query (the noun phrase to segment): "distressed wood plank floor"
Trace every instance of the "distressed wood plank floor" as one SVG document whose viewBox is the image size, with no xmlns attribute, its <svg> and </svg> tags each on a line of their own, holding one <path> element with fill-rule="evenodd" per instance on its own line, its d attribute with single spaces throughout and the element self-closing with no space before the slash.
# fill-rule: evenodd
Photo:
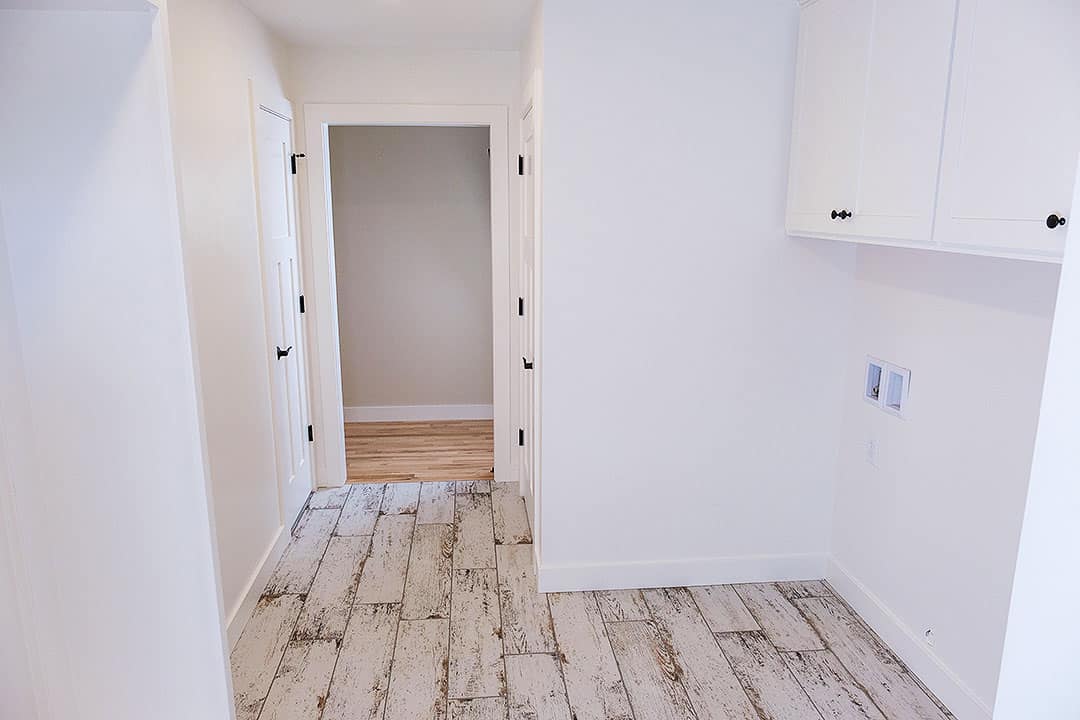
<svg viewBox="0 0 1080 720">
<path fill-rule="evenodd" d="M 459 477 L 414 486 L 356 485 L 315 494 L 297 533 L 231 654 L 238 718 L 245 720 L 583 720 L 733 719 L 804 720 L 953 720 L 940 703 L 925 692 L 916 678 L 823 581 L 542 595 L 536 592 L 529 530 L 521 524 L 525 507 L 513 488 Z"/>
<path fill-rule="evenodd" d="M 494 456 L 493 422 L 489 420 L 452 420 L 454 421 L 345 423 L 347 479 L 349 483 L 380 483 L 465 480 L 491 480 L 493 476 Z"/>
</svg>

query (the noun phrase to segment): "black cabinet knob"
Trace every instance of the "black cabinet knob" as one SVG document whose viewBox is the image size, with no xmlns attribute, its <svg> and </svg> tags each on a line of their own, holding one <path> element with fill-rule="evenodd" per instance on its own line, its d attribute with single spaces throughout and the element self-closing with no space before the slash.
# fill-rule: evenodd
<svg viewBox="0 0 1080 720">
<path fill-rule="evenodd" d="M 853 216 L 853 213 L 849 212 L 849 211 L 845 209 L 840 211 L 839 216 L 841 220 L 845 220 Z"/>
<path fill-rule="evenodd" d="M 830 216 L 832 220 L 837 220 L 840 215 L 840 214 L 836 209 L 832 210 Z"/>
<path fill-rule="evenodd" d="M 279 346 L 276 346 L 276 355 L 279 360 L 284 357 L 288 356 L 293 348 L 293 346 L 290 346 L 283 351 Z"/>
<path fill-rule="evenodd" d="M 1049 229 L 1054 229 L 1060 226 L 1064 226 L 1067 220 L 1065 217 L 1059 216 L 1056 214 L 1050 214 L 1046 220 L 1046 224 Z"/>
</svg>

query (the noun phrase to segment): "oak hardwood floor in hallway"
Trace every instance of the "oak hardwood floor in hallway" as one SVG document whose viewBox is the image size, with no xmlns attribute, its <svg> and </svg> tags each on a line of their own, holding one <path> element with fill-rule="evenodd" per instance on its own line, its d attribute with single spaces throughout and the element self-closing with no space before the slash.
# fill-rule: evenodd
<svg viewBox="0 0 1080 720">
<path fill-rule="evenodd" d="M 945 720 L 952 717 L 823 581 L 747 585 L 537 594 L 530 532 L 523 501 L 512 484 L 463 481 L 356 485 L 316 493 L 231 656 L 238 720 L 917 720 Z"/>
<path fill-rule="evenodd" d="M 472 480 L 493 480 L 494 450 L 493 422 L 489 420 L 452 420 L 446 421 L 345 423 L 347 479 L 349 483 Z"/>
</svg>

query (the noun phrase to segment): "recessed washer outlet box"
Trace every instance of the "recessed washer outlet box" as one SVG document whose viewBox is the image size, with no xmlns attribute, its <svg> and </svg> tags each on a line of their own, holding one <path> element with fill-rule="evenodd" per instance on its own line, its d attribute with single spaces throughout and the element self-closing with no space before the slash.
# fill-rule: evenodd
<svg viewBox="0 0 1080 720">
<path fill-rule="evenodd" d="M 867 355 L 863 394 L 866 401 L 891 414 L 901 417 L 905 417 L 909 392 L 911 373 L 909 369 Z"/>
</svg>

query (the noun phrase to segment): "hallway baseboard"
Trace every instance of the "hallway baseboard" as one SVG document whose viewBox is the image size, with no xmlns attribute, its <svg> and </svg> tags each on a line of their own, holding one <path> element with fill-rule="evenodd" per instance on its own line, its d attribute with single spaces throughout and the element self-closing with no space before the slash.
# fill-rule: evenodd
<svg viewBox="0 0 1080 720">
<path fill-rule="evenodd" d="M 865 622 L 899 657 L 908 667 L 958 718 L 976 720 L 991 720 L 992 712 L 991 703 L 981 698 L 963 682 L 947 663 L 925 643 L 920 632 L 903 622 L 898 615 L 865 585 L 834 558 L 830 557 L 826 577 L 837 594 L 847 601 Z"/>
<path fill-rule="evenodd" d="M 247 622 L 251 616 L 279 560 L 292 537 L 288 528 L 281 527 L 254 572 L 239 601 L 228 616 L 226 622 L 227 638 L 230 651 L 234 648 Z"/>
<path fill-rule="evenodd" d="M 494 418 L 493 405 L 411 405 L 407 406 L 362 406 L 344 407 L 344 422 L 407 422 L 453 420 L 489 420 Z"/>
<path fill-rule="evenodd" d="M 696 558 L 683 560 L 577 565 L 539 565 L 538 582 L 541 593 L 635 588 L 669 587 L 789 581 L 819 579 L 825 576 L 827 557 L 823 554 Z"/>
</svg>

